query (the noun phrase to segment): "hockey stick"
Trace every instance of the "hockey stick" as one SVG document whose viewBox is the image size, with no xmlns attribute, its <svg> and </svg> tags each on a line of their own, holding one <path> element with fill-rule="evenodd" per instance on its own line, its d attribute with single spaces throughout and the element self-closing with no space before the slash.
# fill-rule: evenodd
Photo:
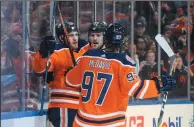
<svg viewBox="0 0 194 127">
<path fill-rule="evenodd" d="M 59 5 L 58 3 L 57 7 L 60 19 L 64 32 L 66 36 L 64 36 L 63 40 L 64 38 L 64 42 L 66 42 L 69 49 L 73 64 L 75 67 L 75 58 L 73 54 L 73 51 L 69 44 L 70 43 L 69 39 L 69 35 L 65 26 L 64 27 L 64 22 L 60 9 Z"/>
<path fill-rule="evenodd" d="M 48 54 L 46 64 L 45 77 L 43 86 L 42 90 L 41 103 L 40 115 L 43 115 L 43 111 L 45 96 L 45 95 L 47 80 L 48 70 L 49 64 L 50 52 L 48 52 Z"/>
<path fill-rule="evenodd" d="M 45 77 L 43 86 L 42 90 L 41 103 L 40 115 L 43 115 L 43 111 L 45 98 L 46 87 L 47 83 L 48 70 L 49 64 L 50 55 L 51 55 L 49 51 L 48 54 L 46 64 Z M 51 17 L 53 18 L 51 18 L 53 22 L 51 24 L 50 22 L 50 27 L 53 27 L 51 28 L 55 27 L 55 19 L 56 15 L 55 10 L 55 1 L 54 4 L 52 3 L 51 2 L 52 5 L 50 5 L 50 9 L 51 7 L 53 11 L 52 12 L 52 16 Z M 51 32 L 54 37 L 53 33 L 54 35 L 55 33 L 53 32 L 55 31 L 50 29 L 50 34 Z"/>
<path fill-rule="evenodd" d="M 170 66 L 169 75 L 172 76 L 173 67 L 173 63 L 175 59 L 175 57 L 174 53 L 168 43 L 162 36 L 163 35 L 159 34 L 155 36 L 155 38 L 157 42 L 166 53 L 169 57 L 170 59 Z M 166 103 L 167 100 L 168 92 L 164 92 L 164 98 L 163 96 L 162 106 L 160 112 L 160 114 L 158 120 L 158 127 L 162 126 L 161 125 L 164 112 L 164 107 Z"/>
</svg>

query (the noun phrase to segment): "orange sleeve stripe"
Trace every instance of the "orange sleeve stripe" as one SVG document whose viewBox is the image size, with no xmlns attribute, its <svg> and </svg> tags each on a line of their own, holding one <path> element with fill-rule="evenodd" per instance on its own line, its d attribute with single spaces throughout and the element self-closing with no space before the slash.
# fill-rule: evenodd
<svg viewBox="0 0 194 127">
<path fill-rule="evenodd" d="M 138 88 L 135 92 L 133 96 L 133 97 L 137 98 L 135 97 L 138 97 L 138 95 L 142 89 L 144 85 L 145 81 L 146 80 L 142 80 L 140 83 L 139 87 Z"/>
<path fill-rule="evenodd" d="M 139 81 L 137 82 L 136 82 L 130 90 L 128 95 L 133 96 L 136 91 L 138 88 L 140 84 L 140 81 Z"/>
<path fill-rule="evenodd" d="M 160 94 L 159 93 L 156 87 L 155 81 L 151 80 L 146 80 L 145 88 L 142 90 L 142 96 L 141 94 L 139 98 L 141 99 L 150 98 L 156 97 Z"/>
<path fill-rule="evenodd" d="M 150 83 L 149 85 L 149 80 L 145 80 L 142 90 L 140 91 L 138 96 L 137 97 L 141 99 L 143 99 L 144 96 L 149 87 Z"/>
<path fill-rule="evenodd" d="M 147 98 L 151 98 L 156 97 L 159 95 L 154 81 L 150 80 L 142 80 L 140 84 L 139 82 L 140 86 L 139 84 L 137 89 L 136 87 L 135 93 L 134 91 L 133 97 L 141 99 Z M 134 86 L 136 85 L 137 87 L 136 83 Z"/>
</svg>

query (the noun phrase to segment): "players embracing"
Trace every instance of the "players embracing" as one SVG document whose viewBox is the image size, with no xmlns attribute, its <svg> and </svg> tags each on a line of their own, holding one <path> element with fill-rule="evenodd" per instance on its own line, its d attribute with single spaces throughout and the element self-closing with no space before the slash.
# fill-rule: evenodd
<svg viewBox="0 0 194 127">
<path fill-rule="evenodd" d="M 73 126 L 76 127 L 107 127 L 105 126 L 124 127 L 125 125 L 125 113 L 128 103 L 129 96 L 141 99 L 151 98 L 159 96 L 161 92 L 166 91 L 171 91 L 173 86 L 175 85 L 175 79 L 170 76 L 155 77 L 151 80 L 141 80 L 136 73 L 136 68 L 135 63 L 129 56 L 125 54 L 119 53 L 121 46 L 123 42 L 125 33 L 124 28 L 122 25 L 115 23 L 109 25 L 105 33 L 103 32 L 96 32 L 88 35 L 96 35 L 101 37 L 103 43 L 91 43 L 91 45 L 94 49 L 89 50 L 82 56 L 78 58 L 76 66 L 67 73 L 66 78 L 66 83 L 67 85 L 81 90 L 80 105 L 78 112 L 74 120 Z M 98 24 L 93 23 L 94 26 Z"/>
</svg>

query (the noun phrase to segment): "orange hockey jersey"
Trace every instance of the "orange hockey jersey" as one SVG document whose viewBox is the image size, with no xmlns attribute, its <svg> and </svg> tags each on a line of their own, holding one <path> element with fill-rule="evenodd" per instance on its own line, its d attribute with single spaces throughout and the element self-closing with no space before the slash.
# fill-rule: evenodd
<svg viewBox="0 0 194 127">
<path fill-rule="evenodd" d="M 123 54 L 113 53 L 106 53 L 101 50 L 90 50 L 84 55 L 79 58 L 76 66 L 71 70 L 67 74 L 66 79 L 66 83 L 71 86 L 77 88 L 81 87 L 81 108 L 79 108 L 78 113 L 74 121 L 74 127 L 84 127 L 91 126 L 89 127 L 98 126 L 102 127 L 111 126 L 125 126 L 125 112 L 128 104 L 129 96 L 133 96 L 133 97 L 142 99 L 146 98 L 150 98 L 158 96 L 158 92 L 154 80 L 141 80 L 136 73 L 135 63 L 133 61 L 129 56 Z"/>
<path fill-rule="evenodd" d="M 73 65 L 70 53 L 68 48 L 62 48 L 64 49 L 56 50 L 55 50 L 53 54 L 50 57 L 49 62 L 50 62 L 48 71 L 54 73 L 54 80 L 50 82 L 49 86 L 50 90 L 50 99 L 48 107 L 51 108 L 70 108 L 77 109 L 79 106 L 79 102 L 80 90 L 78 89 L 73 88 L 69 87 L 65 84 L 65 79 L 64 75 L 67 70 L 68 69 L 73 66 Z M 36 73 L 43 73 L 45 72 L 46 64 L 46 59 L 43 59 L 39 53 L 37 53 L 34 59 L 33 64 L 34 69 Z M 84 54 L 90 47 L 90 46 L 88 43 L 87 45 L 81 48 L 79 52 L 73 52 L 75 59 Z"/>
</svg>

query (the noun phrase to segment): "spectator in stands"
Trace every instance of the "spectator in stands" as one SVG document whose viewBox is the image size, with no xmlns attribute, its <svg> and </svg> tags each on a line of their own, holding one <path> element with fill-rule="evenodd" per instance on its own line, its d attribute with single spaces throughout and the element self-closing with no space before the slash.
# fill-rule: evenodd
<svg viewBox="0 0 194 127">
<path fill-rule="evenodd" d="M 149 42 L 150 40 L 149 44 L 146 45 L 146 51 L 152 50 L 155 54 L 155 61 L 159 60 L 158 59 L 158 52 L 156 42 L 154 40 L 150 39 Z"/>
<path fill-rule="evenodd" d="M 176 37 L 174 37 L 175 41 L 175 43 L 174 52 L 179 54 L 182 58 L 184 66 L 185 65 L 187 65 L 186 54 L 188 52 L 187 49 L 188 51 L 187 46 L 187 31 L 184 29 L 182 29 L 182 31 L 180 35 Z"/>
<path fill-rule="evenodd" d="M 146 55 L 145 57 L 146 53 L 146 43 L 144 37 L 138 37 L 135 39 L 135 43 L 137 50 L 137 54 L 139 58 L 139 60 L 140 62 L 144 60 L 145 60 Z"/>
<path fill-rule="evenodd" d="M 156 53 L 157 51 L 156 42 L 154 40 L 150 40 L 150 44 L 146 46 L 147 50 L 147 51 L 151 50 Z"/>
<path fill-rule="evenodd" d="M 173 48 L 172 35 L 172 33 L 170 25 L 165 25 L 167 26 L 164 26 L 162 35 L 163 35 L 165 39 L 169 44 L 171 47 L 172 48 Z"/>
<path fill-rule="evenodd" d="M 136 72 L 138 75 L 139 71 L 139 61 L 137 53 L 136 46 L 135 44 L 128 43 L 128 48 L 126 52 L 135 62 L 136 64 Z"/>
<path fill-rule="evenodd" d="M 151 79 L 156 76 L 158 76 L 158 65 L 155 60 L 155 52 L 151 50 L 149 50 L 146 55 L 146 61 L 144 61 L 140 62 L 140 70 L 139 74 L 142 80 L 143 79 Z M 163 65 L 161 65 L 162 71 L 163 74 L 165 71 L 163 68 Z"/>
<path fill-rule="evenodd" d="M 30 26 L 30 39 L 29 46 L 32 47 L 33 47 L 34 51 L 35 52 L 39 50 L 39 47 L 41 40 L 42 42 L 41 38 L 50 34 L 50 23 L 49 19 L 50 20 L 49 16 L 50 8 L 49 10 L 50 6 L 50 1 L 38 1 L 40 2 L 32 3 L 34 5 L 29 9 L 31 9 Z"/>
<path fill-rule="evenodd" d="M 173 69 L 174 69 L 173 75 L 176 79 L 176 87 L 169 95 L 169 97 L 175 98 L 180 97 L 186 97 L 187 95 L 188 84 L 188 80 L 187 75 L 188 71 L 190 71 L 190 76 L 193 77 L 194 75 L 190 69 L 190 68 L 187 67 L 183 65 L 182 57 L 180 55 L 176 55 L 175 61 L 173 65 Z"/>
<path fill-rule="evenodd" d="M 135 31 L 134 36 L 135 40 L 137 37 L 148 37 L 146 36 L 150 37 L 149 36 L 145 34 L 147 25 L 147 21 L 146 21 L 145 17 L 141 16 L 140 16 L 136 17 L 136 18 L 134 22 L 135 24 L 133 25 L 135 25 L 134 27 Z"/>
<path fill-rule="evenodd" d="M 7 75 L 10 74 L 12 75 L 10 76 L 15 76 L 16 82 L 8 84 L 4 88 L 3 93 L 4 103 L 2 103 L 2 108 L 1 106 L 2 111 L 13 111 L 17 110 L 17 111 L 21 110 L 21 101 L 22 97 L 21 94 L 22 90 L 24 91 L 26 96 L 25 95 L 26 102 L 24 107 L 27 109 L 31 109 L 32 110 L 37 109 L 37 105 L 38 91 L 36 86 L 35 88 L 33 82 L 37 81 L 35 79 L 31 80 L 29 76 L 30 75 L 25 75 L 25 77 L 22 76 L 23 70 L 23 61 L 25 64 L 25 73 L 29 73 L 31 72 L 30 68 L 31 64 L 28 64 L 31 62 L 29 62 L 32 58 L 29 52 L 24 52 L 26 53 L 22 55 L 22 50 L 21 52 L 22 46 L 22 40 L 21 36 L 22 28 L 22 24 L 18 23 L 12 23 L 8 29 L 8 33 L 7 38 L 4 42 L 4 49 L 6 56 L 7 61 L 9 61 L 11 73 L 10 72 L 6 73 L 3 74 Z M 25 87 L 23 87 L 23 81 L 22 83 L 23 78 L 26 78 L 25 83 Z M 28 93 L 29 91 L 28 96 L 27 95 L 27 91 Z"/>
<path fill-rule="evenodd" d="M 150 33 L 148 35 L 152 37 L 154 37 L 156 35 L 157 31 L 158 18 L 157 7 L 157 1 L 146 1 L 142 2 L 140 1 L 136 1 L 135 4 L 135 10 L 137 11 L 137 15 L 139 15 L 144 16 L 147 22 L 147 25 L 146 32 Z"/>
<path fill-rule="evenodd" d="M 163 30 L 162 34 L 165 39 L 168 43 L 172 49 L 174 49 L 172 37 L 171 38 L 172 34 L 171 36 L 172 31 L 171 33 L 171 27 L 168 25 L 166 25 L 163 29 Z M 169 62 L 169 58 L 167 54 L 165 53 L 163 49 L 161 49 L 161 58 L 164 62 L 164 67 L 168 69 L 169 69 L 169 65 L 170 67 Z"/>
<path fill-rule="evenodd" d="M 5 42 L 8 38 L 9 37 L 5 36 L 1 38 L 1 75 L 6 75 L 12 73 L 13 73 L 13 71 L 12 67 L 11 62 L 6 51 L 6 46 Z"/>
</svg>

